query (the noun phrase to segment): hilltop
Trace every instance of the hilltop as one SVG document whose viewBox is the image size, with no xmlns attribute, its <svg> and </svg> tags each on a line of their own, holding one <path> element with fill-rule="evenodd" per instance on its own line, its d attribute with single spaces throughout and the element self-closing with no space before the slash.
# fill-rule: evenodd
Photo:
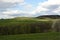
<svg viewBox="0 0 60 40">
<path fill-rule="evenodd" d="M 43 15 L 41 16 L 36 17 L 38 18 L 45 19 L 46 18 L 57 19 L 59 19 L 60 17 L 60 15 Z"/>
</svg>

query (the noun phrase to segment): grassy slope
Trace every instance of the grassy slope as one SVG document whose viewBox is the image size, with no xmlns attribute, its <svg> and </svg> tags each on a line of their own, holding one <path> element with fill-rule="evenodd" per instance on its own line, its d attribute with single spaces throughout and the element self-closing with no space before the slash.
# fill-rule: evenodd
<svg viewBox="0 0 60 40">
<path fill-rule="evenodd" d="M 36 33 L 34 34 L 26 34 L 14 35 L 3 35 L 5 36 L 0 35 L 0 40 L 60 40 L 60 33 Z M 28 19 L 23 18 L 25 19 L 19 18 L 21 19 L 17 18 L 19 19 L 6 20 L 4 20 L 0 21 L 0 25 L 6 25 L 8 23 L 14 22 L 12 23 L 18 22 L 22 22 L 20 21 L 25 22 L 27 19 L 29 23 L 30 22 L 31 22 L 35 20 L 40 21 L 49 21 L 50 19 L 49 20 L 45 19 L 34 19 L 36 18 L 32 19 L 28 18 L 30 19 L 26 18 Z M 29 22 L 29 20 L 30 20 L 30 21 Z M 2 22 L 2 23 L 1 24 L 1 22 Z M 10 25 L 10 24 L 9 23 L 9 25 Z"/>
<path fill-rule="evenodd" d="M 0 36 L 0 40 L 60 40 L 60 33 L 56 33 L 58 32 L 54 33 L 40 33 L 30 34 L 26 34 L 14 35 L 10 35 Z"/>
<path fill-rule="evenodd" d="M 45 22 L 48 21 L 52 21 L 52 19 L 44 19 L 32 18 L 16 18 L 12 19 L 0 20 L 0 26 L 6 25 L 9 24 L 7 25 L 19 24 L 26 23 L 24 24 L 28 23 L 37 22 L 41 22 L 41 21 Z"/>
</svg>

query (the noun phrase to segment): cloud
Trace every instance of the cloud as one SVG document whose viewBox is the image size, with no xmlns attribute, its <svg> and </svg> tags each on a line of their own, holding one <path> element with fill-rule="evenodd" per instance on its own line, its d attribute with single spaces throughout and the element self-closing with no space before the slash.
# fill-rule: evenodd
<svg viewBox="0 0 60 40">
<path fill-rule="evenodd" d="M 0 2 L 0 7 L 1 11 L 3 9 L 5 9 L 15 6 L 14 2 L 12 5 L 12 3 L 8 3 Z"/>
<path fill-rule="evenodd" d="M 25 1 L 23 0 L 0 0 L 0 2 L 4 2 L 11 3 L 23 3 Z"/>
<path fill-rule="evenodd" d="M 32 5 L 28 4 L 27 4 L 23 6 L 26 11 L 30 11 L 30 10 L 32 7 Z"/>
<path fill-rule="evenodd" d="M 38 14 L 41 15 L 55 15 L 60 14 L 59 11 L 56 10 L 60 10 L 59 6 L 60 8 L 60 0 L 49 0 L 42 3 L 39 3 L 39 4 L 35 10 L 34 11 L 34 12 L 37 16 Z M 56 12 L 56 13 L 55 14 L 55 12 Z"/>
<path fill-rule="evenodd" d="M 7 11 L 0 12 L 0 18 L 9 18 L 20 17 L 33 17 L 33 16 L 32 12 L 23 11 L 19 10 L 5 10 Z"/>
<path fill-rule="evenodd" d="M 11 10 L 9 9 L 3 12 L 2 13 L 2 14 L 7 15 L 18 14 L 24 13 L 25 14 L 31 14 L 33 13 L 28 11 L 16 10 Z"/>
<path fill-rule="evenodd" d="M 20 3 L 20 8 L 21 6 L 23 10 L 26 11 L 30 11 L 33 7 L 33 5 L 31 4 L 26 3 L 22 3 L 21 5 Z"/>
<path fill-rule="evenodd" d="M 3 11 L 10 8 L 14 8 L 14 7 L 18 6 L 18 5 L 26 10 L 28 10 L 32 8 L 32 5 L 25 2 L 25 0 L 0 0 L 0 12 L 2 10 Z"/>
<path fill-rule="evenodd" d="M 32 16 L 36 17 L 34 16 L 45 15 L 55 15 L 59 14 L 60 16 L 60 0 L 49 0 L 41 3 L 41 1 L 38 5 L 37 3 L 38 6 L 33 10 L 33 8 L 34 8 L 32 4 L 26 3 L 25 0 L 8 0 L 10 1 L 6 0 L 0 0 L 0 18 L 8 18 L 21 17 L 34 17 Z M 19 9 L 20 10 L 16 9 L 15 10 L 13 9 L 15 6 L 19 5 L 19 8 L 21 8 L 21 10 Z M 9 9 L 12 8 L 11 10 Z M 23 9 L 23 10 L 22 11 L 22 9 Z M 31 11 L 32 10 L 34 11 Z"/>
<path fill-rule="evenodd" d="M 13 18 L 13 17 L 18 17 L 18 16 L 25 16 L 26 18 L 27 16 L 32 16 L 31 13 L 27 11 L 30 10 L 32 6 L 33 6 L 27 3 L 25 3 L 25 0 L 0 0 L 0 18 Z M 19 6 L 22 6 L 23 7 L 23 10 L 25 10 L 25 11 L 22 11 L 22 10 L 13 10 L 13 8 L 19 4 Z M 11 8 L 12 8 L 12 9 Z M 10 10 L 11 9 L 11 10 Z"/>
<path fill-rule="evenodd" d="M 18 4 L 20 4 L 24 3 L 24 0 L 0 0 L 0 10 L 2 10 L 2 11 L 7 9 L 10 8 L 14 7 Z"/>
<path fill-rule="evenodd" d="M 15 18 L 12 16 L 4 15 L 0 15 L 0 19 L 6 19 Z"/>
<path fill-rule="evenodd" d="M 60 15 L 60 7 L 59 7 L 52 12 L 56 13 Z"/>
</svg>

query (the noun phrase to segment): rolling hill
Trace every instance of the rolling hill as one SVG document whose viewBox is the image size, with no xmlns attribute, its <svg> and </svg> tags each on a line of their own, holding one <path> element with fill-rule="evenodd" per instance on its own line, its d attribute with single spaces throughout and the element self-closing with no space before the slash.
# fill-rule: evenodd
<svg viewBox="0 0 60 40">
<path fill-rule="evenodd" d="M 44 19 L 47 18 L 55 19 L 59 19 L 60 17 L 60 15 L 44 15 L 36 17 L 39 18 L 43 19 L 44 17 Z"/>
</svg>

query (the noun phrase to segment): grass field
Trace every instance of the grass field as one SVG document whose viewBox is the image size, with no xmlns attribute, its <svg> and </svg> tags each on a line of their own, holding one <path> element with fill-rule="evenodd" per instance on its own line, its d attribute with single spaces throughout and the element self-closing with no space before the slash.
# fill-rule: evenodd
<svg viewBox="0 0 60 40">
<path fill-rule="evenodd" d="M 13 35 L 5 35 L 1 36 L 0 34 L 0 40 L 60 40 L 60 33 L 56 32 L 52 33 L 53 32 L 49 33 L 41 33 L 29 34 L 25 34 Z"/>
<path fill-rule="evenodd" d="M 40 31 L 39 31 L 40 29 L 39 28 L 40 26 L 43 27 L 43 26 L 48 28 L 50 28 L 50 25 L 49 24 L 51 24 L 51 21 L 54 21 L 55 19 L 36 19 L 36 18 L 33 18 L 33 19 L 28 19 L 28 18 L 20 18 L 20 19 L 19 18 L 15 18 L 15 19 L 6 19 L 6 20 L 2 19 L 0 20 L 0 28 L 1 30 L 0 30 L 0 40 L 60 40 L 60 32 L 51 32 L 50 31 L 45 33 L 39 33 Z M 36 33 L 30 33 L 32 31 L 34 30 L 34 31 L 39 31 L 39 32 L 36 32 Z M 26 34 L 17 34 L 21 32 L 21 33 L 24 33 L 27 32 Z M 10 33 L 10 35 L 7 35 L 7 33 Z M 6 35 L 1 35 L 1 34 L 6 34 Z M 21 28 L 21 30 L 19 28 Z M 25 29 L 26 27 L 27 29 Z M 33 30 L 31 28 L 33 28 Z M 33 26 L 31 27 L 31 26 Z M 42 28 L 42 29 L 44 29 Z M 27 34 L 27 33 L 29 33 Z M 14 35 L 14 34 L 16 34 Z M 7 25 L 8 24 L 8 25 Z M 33 25 L 32 25 L 33 24 Z M 41 24 L 41 25 L 40 25 Z M 45 26 L 44 26 L 45 25 Z M 14 28 L 14 29 L 13 28 Z M 7 30 L 6 29 L 7 29 Z M 35 30 L 34 29 L 35 29 Z M 27 31 L 26 30 L 27 30 Z M 30 32 L 29 31 L 30 31 Z M 13 35 L 12 34 L 13 34 Z"/>
</svg>

